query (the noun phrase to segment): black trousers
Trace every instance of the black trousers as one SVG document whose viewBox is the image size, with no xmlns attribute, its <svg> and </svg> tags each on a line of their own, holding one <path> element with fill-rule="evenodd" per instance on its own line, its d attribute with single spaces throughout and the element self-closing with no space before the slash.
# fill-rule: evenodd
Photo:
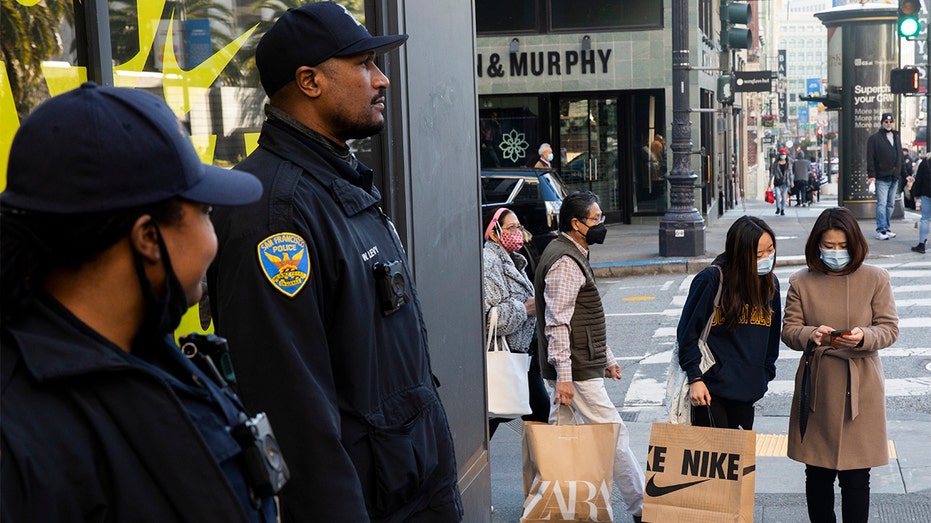
<svg viewBox="0 0 931 523">
<path fill-rule="evenodd" d="M 536 338 L 534 337 L 530 345 L 531 363 L 528 373 L 529 400 L 532 413 L 521 417 L 522 420 L 528 421 L 549 422 L 550 402 L 548 393 L 541 375 L 539 360 L 536 347 Z M 497 429 L 500 423 L 510 421 L 508 418 L 489 418 L 489 440 L 493 436 Z"/>
<path fill-rule="evenodd" d="M 870 468 L 839 471 L 806 464 L 806 494 L 809 516 L 811 523 L 836 523 L 836 517 L 834 511 L 834 484 L 835 478 L 839 478 L 842 501 L 842 523 L 867 523 L 869 516 Z"/>
<path fill-rule="evenodd" d="M 692 406 L 692 424 L 696 426 L 712 427 L 751 430 L 753 425 L 754 417 L 753 403 L 726 399 L 712 396 L 710 408 L 710 414 L 713 419 L 713 423 L 709 416 L 709 407 Z"/>
<path fill-rule="evenodd" d="M 807 180 L 796 180 L 794 182 L 796 193 L 797 206 L 798 206 L 804 203 L 808 203 Z"/>
</svg>

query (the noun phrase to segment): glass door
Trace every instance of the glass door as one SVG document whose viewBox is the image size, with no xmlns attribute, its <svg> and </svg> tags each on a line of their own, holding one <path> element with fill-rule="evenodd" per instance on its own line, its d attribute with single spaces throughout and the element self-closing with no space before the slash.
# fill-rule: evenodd
<svg viewBox="0 0 931 523">
<path fill-rule="evenodd" d="M 623 219 L 623 209 L 618 180 L 618 145 L 617 140 L 618 118 L 617 98 L 562 98 L 559 103 L 559 117 L 560 171 L 570 190 L 590 190 L 599 196 L 604 214 L 612 221 Z"/>
</svg>

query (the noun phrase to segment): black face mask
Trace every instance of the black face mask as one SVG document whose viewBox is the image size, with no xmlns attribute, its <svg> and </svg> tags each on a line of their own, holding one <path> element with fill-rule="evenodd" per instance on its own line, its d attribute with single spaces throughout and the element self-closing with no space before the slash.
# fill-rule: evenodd
<svg viewBox="0 0 931 523">
<path fill-rule="evenodd" d="M 162 339 L 179 325 L 182 317 L 189 307 L 185 291 L 173 270 L 168 252 L 159 230 L 156 224 L 156 232 L 166 276 L 164 298 L 159 299 L 156 295 L 153 287 L 145 272 L 141 256 L 138 252 L 134 252 L 134 263 L 139 280 L 145 305 L 145 315 L 139 330 L 134 338 L 134 345 L 139 344 L 146 346 Z"/>
<path fill-rule="evenodd" d="M 606 227 L 603 222 L 599 224 L 589 227 L 585 235 L 585 239 L 588 244 L 603 244 L 606 237 L 607 231 Z"/>
</svg>

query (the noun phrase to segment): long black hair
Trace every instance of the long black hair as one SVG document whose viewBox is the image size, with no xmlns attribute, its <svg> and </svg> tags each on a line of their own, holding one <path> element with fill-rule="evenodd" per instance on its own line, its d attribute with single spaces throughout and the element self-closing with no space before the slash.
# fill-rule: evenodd
<svg viewBox="0 0 931 523">
<path fill-rule="evenodd" d="M 12 321 L 28 307 L 50 271 L 57 268 L 76 269 L 97 256 L 128 234 L 139 216 L 149 214 L 159 223 L 170 225 L 180 221 L 182 211 L 179 199 L 172 199 L 151 205 L 119 211 L 79 214 L 62 214 L 31 211 L 0 205 L 0 259 L 0 304 L 3 321 Z"/>
<path fill-rule="evenodd" d="M 769 319 L 773 313 L 771 302 L 775 294 L 775 277 L 772 271 L 762 276 L 757 275 L 757 252 L 760 238 L 767 233 L 772 238 L 774 250 L 776 246 L 775 234 L 764 220 L 751 216 L 740 216 L 729 229 L 726 237 L 725 252 L 718 256 L 712 263 L 721 267 L 723 276 L 722 293 L 720 304 L 724 317 L 724 324 L 730 329 L 736 328 L 743 314 L 753 315 L 757 313 Z"/>
</svg>

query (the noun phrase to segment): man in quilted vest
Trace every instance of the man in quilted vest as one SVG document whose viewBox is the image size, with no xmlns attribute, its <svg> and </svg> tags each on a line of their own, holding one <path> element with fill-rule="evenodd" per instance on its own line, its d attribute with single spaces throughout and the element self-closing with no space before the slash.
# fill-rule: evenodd
<svg viewBox="0 0 931 523">
<path fill-rule="evenodd" d="M 606 342 L 606 327 L 604 311 L 589 261 L 589 245 L 603 243 L 607 232 L 598 197 L 590 191 L 576 191 L 562 201 L 559 219 L 560 235 L 547 246 L 542 255 L 535 274 L 535 300 L 537 311 L 537 332 L 540 349 L 541 373 L 550 385 L 553 405 L 550 412 L 550 423 L 555 423 L 558 417 L 573 419 L 568 409 L 572 405 L 579 423 L 618 423 L 620 427 L 614 462 L 614 481 L 634 521 L 640 521 L 643 501 L 644 474 L 629 444 L 629 434 L 605 387 L 604 378 L 621 379 L 621 370 Z"/>
</svg>

